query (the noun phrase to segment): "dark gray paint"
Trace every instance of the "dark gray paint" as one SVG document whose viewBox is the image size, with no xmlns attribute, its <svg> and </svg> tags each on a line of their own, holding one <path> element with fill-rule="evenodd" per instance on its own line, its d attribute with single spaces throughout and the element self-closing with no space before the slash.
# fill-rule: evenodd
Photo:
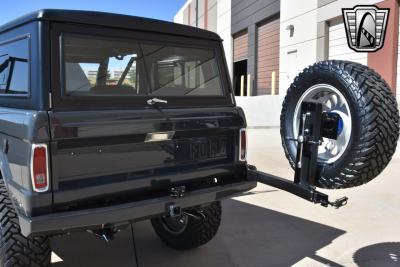
<svg viewBox="0 0 400 267">
<path fill-rule="evenodd" d="M 136 193 L 151 191 L 152 185 L 162 183 L 168 187 L 172 183 L 207 177 L 220 177 L 223 173 L 230 174 L 216 165 L 223 164 L 235 165 L 238 158 L 237 150 L 233 145 L 238 139 L 235 135 L 241 127 L 245 127 L 245 122 L 236 108 L 229 107 L 225 108 L 220 108 L 178 109 L 145 109 L 90 111 L 73 111 L 49 112 L 51 134 L 52 138 L 52 176 L 54 205 L 61 206 L 74 202 L 80 204 L 89 200 L 102 199 L 106 196 L 113 198 L 117 196 L 132 196 Z M 204 139 L 213 140 L 219 140 L 220 145 L 213 147 L 216 153 L 214 157 L 192 155 L 193 143 L 203 142 Z M 174 138 L 160 142 L 144 142 L 146 133 L 163 132 L 174 131 Z M 204 166 L 209 171 L 215 170 L 218 172 L 206 174 L 201 170 Z M 181 178 L 179 174 L 186 169 L 188 173 Z M 156 179 L 157 174 L 163 177 Z"/>
<path fill-rule="evenodd" d="M 49 133 L 48 115 L 46 111 L 40 111 L 6 108 L 0 107 L 0 163 L 2 177 L 7 185 L 11 198 L 15 200 L 20 213 L 25 215 L 30 216 L 33 209 L 40 210 L 46 210 L 51 206 L 52 196 L 51 192 L 42 193 L 40 194 L 36 193 L 31 190 L 30 174 L 29 165 L 30 167 L 31 143 L 48 143 L 50 138 Z M 7 149 L 3 148 L 7 145 Z"/>
<path fill-rule="evenodd" d="M 0 97 L 0 107 L 21 108 L 35 110 L 44 110 L 44 104 L 47 100 L 48 90 L 46 93 L 47 88 L 42 88 L 43 85 L 40 74 L 44 71 L 40 63 L 43 59 L 42 56 L 44 51 L 41 50 L 41 40 L 39 40 L 39 29 L 43 27 L 42 22 L 33 21 L 35 22 L 26 23 L 11 31 L 5 31 L 0 34 L 0 43 L 4 43 L 9 41 L 18 39 L 22 37 L 29 37 L 29 45 L 30 49 L 29 58 L 30 78 L 29 80 L 30 96 L 19 95 L 15 96 L 8 95 Z M 37 92 L 39 93 L 32 93 Z"/>
<path fill-rule="evenodd" d="M 194 28 L 170 23 L 113 14 L 90 12 L 48 10 L 33 13 L 0 27 L 0 42 L 29 35 L 31 40 L 30 53 L 31 65 L 30 80 L 31 93 L 28 98 L 0 96 L 0 162 L 1 174 L 20 220 L 22 232 L 27 235 L 50 226 L 62 231 L 68 224 L 84 228 L 93 222 L 99 224 L 121 220 L 123 212 L 129 220 L 138 219 L 135 214 L 145 211 L 145 217 L 163 213 L 166 205 L 173 200 L 169 195 L 169 189 L 177 184 L 187 185 L 191 192 L 199 192 L 195 199 L 188 202 L 188 206 L 204 204 L 254 187 L 256 183 L 246 182 L 246 162 L 239 162 L 239 129 L 247 127 L 243 111 L 234 105 L 234 100 L 229 97 L 232 93 L 222 49 L 222 44 L 218 35 Z M 59 40 L 60 33 L 77 28 L 76 34 L 89 29 L 91 34 L 107 35 L 117 38 L 126 38 L 131 35 L 151 37 L 151 42 L 165 43 L 165 37 L 180 45 L 195 40 L 196 45 L 203 44 L 214 49 L 218 59 L 226 97 L 211 97 L 205 105 L 195 108 L 202 101 L 183 101 L 187 107 L 172 108 L 173 99 L 164 107 L 149 107 L 144 100 L 136 107 L 132 102 L 122 108 L 122 100 L 113 100 L 115 107 L 103 105 L 95 106 L 76 100 L 74 106 L 67 101 L 63 107 L 54 101 L 61 92 L 59 66 L 60 57 Z M 32 189 L 30 169 L 32 144 L 45 143 L 49 149 L 49 174 L 51 191 L 36 194 Z M 145 142 L 146 134 L 155 132 L 174 132 L 174 138 L 152 143 Z M 133 206 L 140 205 L 139 209 L 117 210 L 120 203 L 129 203 Z M 82 220 L 81 213 L 64 213 L 68 211 L 82 211 L 87 214 L 93 214 L 88 221 Z M 226 103 L 210 106 L 213 100 L 222 100 Z M 44 216 L 50 214 L 55 221 L 47 222 Z M 209 193 L 200 190 L 199 186 L 210 187 Z M 139 199 L 148 201 L 148 207 L 139 204 Z M 107 204 L 108 210 L 93 210 Z M 209 182 L 215 177 L 219 178 L 217 184 Z M 33 222 L 38 220 L 42 217 L 38 226 Z M 49 102 L 50 83 L 52 96 Z M 158 201 L 156 208 L 151 205 Z M 97 28 L 92 25 L 106 26 Z"/>
<path fill-rule="evenodd" d="M 277 18 L 280 11 L 280 0 L 264 0 L 260 1 L 256 0 L 232 0 L 232 9 L 231 16 L 232 22 L 231 31 L 232 35 L 244 30 L 247 29 L 248 33 L 248 54 L 247 69 L 252 78 L 252 94 L 257 96 L 257 70 L 257 25 L 265 20 Z"/>
<path fill-rule="evenodd" d="M 79 96 L 70 96 L 65 94 L 62 57 L 58 55 L 63 54 L 60 50 L 60 37 L 65 33 L 71 34 L 88 35 L 120 39 L 122 35 L 125 40 L 131 39 L 133 43 L 139 41 L 157 45 L 161 43 L 165 45 L 166 42 L 172 45 L 178 44 L 187 46 L 188 47 L 214 49 L 217 51 L 223 47 L 221 41 L 207 40 L 193 36 L 191 38 L 173 35 L 168 33 L 158 34 L 149 30 L 145 31 L 138 31 L 101 27 L 87 26 L 83 27 L 78 24 L 68 24 L 52 22 L 51 26 L 52 30 L 51 39 L 51 50 L 52 87 L 52 103 L 55 110 L 70 109 L 74 108 L 79 109 L 93 109 L 116 108 L 148 107 L 146 101 L 151 97 L 148 95 L 141 95 L 129 97 L 122 97 L 114 96 L 90 98 Z M 214 106 L 233 106 L 233 101 L 228 97 L 231 93 L 228 70 L 226 68 L 225 64 L 217 64 L 220 72 L 222 81 L 221 85 L 224 92 L 224 96 L 198 96 L 186 95 L 183 102 L 180 97 L 157 95 L 168 102 L 168 107 L 181 107 L 186 106 L 191 108 L 195 107 Z M 215 55 L 219 62 L 223 63 L 223 53 L 216 53 Z M 169 23 L 170 28 L 175 28 L 178 24 Z M 198 28 L 189 27 L 196 32 Z"/>
<path fill-rule="evenodd" d="M 239 193 L 253 189 L 256 185 L 256 181 L 244 181 L 220 186 L 214 186 L 209 188 L 191 191 L 185 194 L 185 197 L 179 198 L 174 198 L 170 196 L 163 196 L 134 202 L 111 206 L 103 207 L 99 207 L 95 209 L 87 210 L 72 211 L 60 213 L 56 213 L 39 216 L 32 218 L 20 217 L 21 230 L 24 236 L 68 232 L 75 230 L 92 229 L 98 229 L 99 225 L 111 224 L 119 224 L 129 222 L 134 222 L 150 218 L 156 215 L 163 215 L 165 212 L 166 203 L 174 203 L 178 205 L 183 209 L 200 205 L 232 196 Z"/>
<path fill-rule="evenodd" d="M 144 31 L 150 31 L 160 33 L 194 37 L 204 39 L 220 41 L 220 37 L 215 33 L 208 31 L 180 24 L 176 24 L 164 21 L 153 19 L 117 14 L 102 12 L 91 11 L 69 10 L 45 9 L 33 12 L 0 26 L 0 33 L 4 33 L 20 27 L 26 24 L 39 21 L 45 22 L 46 21 L 66 23 L 74 23 L 109 27 L 122 29 Z"/>
</svg>

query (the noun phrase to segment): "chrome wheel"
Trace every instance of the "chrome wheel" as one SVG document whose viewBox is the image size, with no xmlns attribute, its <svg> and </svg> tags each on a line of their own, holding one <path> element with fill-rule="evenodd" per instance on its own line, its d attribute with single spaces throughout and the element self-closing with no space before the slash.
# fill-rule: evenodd
<svg viewBox="0 0 400 267">
<path fill-rule="evenodd" d="M 178 235 L 184 232 L 188 224 L 188 216 L 184 214 L 183 215 L 179 217 L 180 216 L 175 217 L 165 216 L 161 218 L 161 224 L 165 230 L 171 234 Z"/>
<path fill-rule="evenodd" d="M 339 125 L 337 140 L 323 138 L 323 141 L 318 150 L 318 161 L 326 163 L 332 163 L 338 160 L 343 154 L 349 143 L 351 135 L 352 123 L 351 114 L 348 102 L 340 91 L 336 88 L 327 84 L 317 84 L 307 89 L 303 94 L 296 105 L 293 123 L 293 136 L 297 136 L 299 132 L 300 114 L 301 103 L 313 100 L 323 104 L 323 112 L 330 112 L 339 114 L 341 119 Z"/>
</svg>

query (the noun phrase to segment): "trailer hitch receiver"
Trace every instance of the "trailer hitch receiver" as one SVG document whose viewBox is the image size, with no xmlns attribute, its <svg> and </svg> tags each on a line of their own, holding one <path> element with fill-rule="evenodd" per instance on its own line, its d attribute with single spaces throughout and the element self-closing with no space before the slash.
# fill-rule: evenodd
<svg viewBox="0 0 400 267">
<path fill-rule="evenodd" d="M 336 139 L 339 133 L 341 125 L 341 119 L 339 115 L 334 113 L 328 113 L 322 112 L 322 104 L 317 102 L 303 102 L 301 108 L 301 113 L 299 129 L 299 134 L 297 139 L 292 140 L 297 142 L 297 152 L 295 164 L 295 170 L 294 181 L 292 181 L 269 174 L 258 171 L 254 166 L 248 165 L 247 175 L 248 179 L 260 182 L 291 193 L 316 204 L 319 204 L 325 207 L 331 206 L 337 208 L 339 208 L 347 204 L 349 198 L 343 197 L 332 202 L 329 199 L 328 195 L 316 190 L 316 180 L 319 172 L 319 168 L 317 160 L 318 154 L 318 148 L 322 142 L 322 138 Z"/>
</svg>

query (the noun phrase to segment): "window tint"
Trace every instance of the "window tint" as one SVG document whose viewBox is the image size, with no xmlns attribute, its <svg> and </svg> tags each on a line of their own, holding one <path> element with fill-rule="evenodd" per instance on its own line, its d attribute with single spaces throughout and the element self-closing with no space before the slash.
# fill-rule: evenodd
<svg viewBox="0 0 400 267">
<path fill-rule="evenodd" d="M 69 95 L 78 95 L 82 96 L 99 95 L 135 95 L 142 94 L 139 82 L 139 75 L 137 71 L 137 66 L 142 60 L 140 54 L 140 48 L 138 44 L 131 42 L 83 37 L 66 35 L 64 39 L 65 82 L 66 92 Z"/>
<path fill-rule="evenodd" d="M 111 95 L 115 96 L 138 95 L 179 96 L 222 96 L 223 92 L 216 60 L 214 50 L 157 45 L 142 44 L 138 42 L 65 34 L 63 38 L 64 42 L 63 59 L 64 63 L 65 93 L 69 95 L 90 96 L 104 96 Z"/>
<path fill-rule="evenodd" d="M 0 45 L 0 94 L 28 94 L 29 90 L 29 41 L 28 37 L 23 39 L 19 40 Z"/>
<path fill-rule="evenodd" d="M 146 63 L 147 71 L 150 75 L 151 95 L 170 96 L 201 96 L 219 96 L 223 95 L 217 63 L 215 58 L 214 51 L 210 49 L 200 49 L 179 47 L 165 46 L 153 47 L 151 48 L 144 45 L 146 53 L 144 55 Z"/>
</svg>

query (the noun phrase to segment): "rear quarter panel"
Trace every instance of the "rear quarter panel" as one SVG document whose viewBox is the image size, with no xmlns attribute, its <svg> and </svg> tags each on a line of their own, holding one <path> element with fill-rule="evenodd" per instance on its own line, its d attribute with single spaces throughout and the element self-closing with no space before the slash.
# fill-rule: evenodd
<svg viewBox="0 0 400 267">
<path fill-rule="evenodd" d="M 25 214 L 29 215 L 33 208 L 46 209 L 50 207 L 52 203 L 51 192 L 42 194 L 33 193 L 31 188 L 30 172 L 29 168 L 32 143 L 49 143 L 48 119 L 47 112 L 36 111 L 5 108 L 0 108 L 0 165 L 2 177 L 8 187 L 11 199 L 13 199 L 17 208 Z"/>
</svg>

